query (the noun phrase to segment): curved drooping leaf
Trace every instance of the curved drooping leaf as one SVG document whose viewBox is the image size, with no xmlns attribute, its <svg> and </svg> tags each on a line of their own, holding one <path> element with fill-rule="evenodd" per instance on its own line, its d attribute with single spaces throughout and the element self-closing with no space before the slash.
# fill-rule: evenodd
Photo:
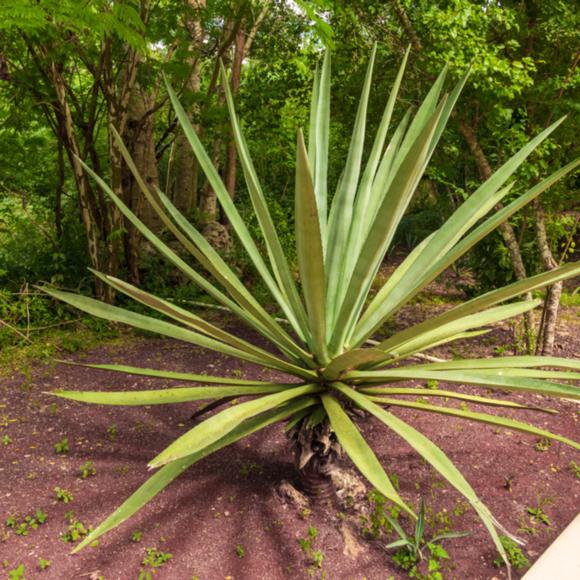
<svg viewBox="0 0 580 580">
<path fill-rule="evenodd" d="M 532 425 L 508 418 L 465 410 L 446 407 L 437 406 L 419 402 L 406 401 L 389 397 L 368 397 L 374 402 L 387 405 L 411 408 L 424 411 L 437 413 L 454 416 L 472 421 L 486 423 L 492 425 L 498 425 L 510 429 L 558 441 L 566 444 L 576 449 L 580 449 L 580 444 L 577 443 L 567 438 L 536 427 Z"/>
<path fill-rule="evenodd" d="M 293 372 L 294 366 L 264 350 L 204 320 L 195 314 L 167 301 L 157 297 L 119 279 L 93 271 L 92 272 L 98 277 L 116 289 L 148 307 L 191 327 L 217 341 L 222 342 L 262 361 L 260 364 L 270 364 L 275 368 L 289 372 Z"/>
<path fill-rule="evenodd" d="M 42 287 L 44 292 L 83 311 L 106 320 L 127 324 L 134 327 L 194 344 L 244 360 L 272 368 L 271 363 L 267 360 L 248 353 L 187 329 L 150 317 L 121 308 L 103 303 L 97 300 L 83 296 L 61 291 L 52 288 Z M 304 378 L 315 376 L 311 372 L 290 364 L 293 368 L 293 373 Z"/>
<path fill-rule="evenodd" d="M 266 336 L 281 348 L 294 352 L 300 357 L 300 350 L 281 327 L 262 309 L 252 313 L 253 303 L 246 304 L 248 310 L 242 308 L 217 288 L 203 276 L 192 268 L 144 224 L 119 198 L 111 189 L 106 182 L 81 160 L 79 160 L 85 170 L 107 194 L 121 212 L 154 247 L 159 251 L 161 255 L 175 265 L 197 285 L 238 316 L 245 322 Z M 227 283 L 227 278 L 221 279 L 219 270 L 215 269 L 211 273 L 217 276 L 220 281 Z M 154 207 L 158 207 L 155 200 L 150 201 Z M 229 290 L 235 293 L 235 284 Z M 118 141 L 117 145 L 121 146 L 122 142 Z M 144 186 L 149 195 L 148 188 Z M 243 303 L 243 292 L 241 298 Z M 122 153 L 125 147 L 121 148 Z"/>
<path fill-rule="evenodd" d="M 457 370 L 466 369 L 470 370 L 481 369 L 507 369 L 547 367 L 566 368 L 580 370 L 580 360 L 549 356 L 513 356 L 509 357 L 498 357 L 483 359 L 463 359 L 414 365 L 414 368 L 423 368 L 427 370 Z"/>
</svg>

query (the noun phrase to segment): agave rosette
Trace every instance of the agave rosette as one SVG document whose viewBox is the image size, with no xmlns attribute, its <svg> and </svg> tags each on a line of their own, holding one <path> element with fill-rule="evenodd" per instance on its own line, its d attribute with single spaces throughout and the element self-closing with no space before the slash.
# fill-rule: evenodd
<svg viewBox="0 0 580 580">
<path fill-rule="evenodd" d="M 94 273 L 114 289 L 165 315 L 171 322 L 102 303 L 90 298 L 45 287 L 47 293 L 92 315 L 171 337 L 299 378 L 282 383 L 245 380 L 112 365 L 89 365 L 101 369 L 193 383 L 199 385 L 130 392 L 59 391 L 56 395 L 81 402 L 115 405 L 146 405 L 235 398 L 242 401 L 221 410 L 190 429 L 150 461 L 149 467 L 160 469 L 74 550 L 79 550 L 127 519 L 187 468 L 213 452 L 277 421 L 326 420 L 342 447 L 371 485 L 413 517 L 414 511 L 399 494 L 352 418 L 350 408 L 362 409 L 402 438 L 470 502 L 487 528 L 501 554 L 506 556 L 496 530 L 497 522 L 447 455 L 431 440 L 396 415 L 397 406 L 490 424 L 560 441 L 578 449 L 578 443 L 529 424 L 501 416 L 445 405 L 456 398 L 482 407 L 531 408 L 506 400 L 418 386 L 400 386 L 401 381 L 435 381 L 580 399 L 578 387 L 557 381 L 580 379 L 580 362 L 563 358 L 523 356 L 418 363 L 414 356 L 435 346 L 482 333 L 481 327 L 519 315 L 537 306 L 539 301 L 511 301 L 518 296 L 580 273 L 580 264 L 569 264 L 480 296 L 377 342 L 371 337 L 404 305 L 487 234 L 579 165 L 580 159 L 565 166 L 498 211 L 486 217 L 512 188 L 509 179 L 535 148 L 561 124 L 562 118 L 534 138 L 494 173 L 458 208 L 445 224 L 417 246 L 371 298 L 370 290 L 388 249 L 464 85 L 467 75 L 447 94 L 442 93 L 447 70 L 443 70 L 414 116 L 408 111 L 386 141 L 408 54 L 403 59 L 368 157 L 363 161 L 366 117 L 375 55 L 372 51 L 345 165 L 330 207 L 327 203 L 330 94 L 330 55 L 326 55 L 313 87 L 307 146 L 300 131 L 297 139 L 295 209 L 296 246 L 300 285 L 294 280 L 243 135 L 223 68 L 222 77 L 233 132 L 249 195 L 262 232 L 267 259 L 257 246 L 170 85 L 168 91 L 179 122 L 235 234 L 285 318 L 286 325 L 265 310 L 221 256 L 160 190 L 154 196 L 138 173 L 118 134 L 117 142 L 139 185 L 166 227 L 202 267 L 195 270 L 142 222 L 88 166 L 84 166 L 122 213 L 163 256 L 216 301 L 269 341 L 274 349 L 266 350 L 234 335 L 180 307 L 106 274 Z"/>
</svg>

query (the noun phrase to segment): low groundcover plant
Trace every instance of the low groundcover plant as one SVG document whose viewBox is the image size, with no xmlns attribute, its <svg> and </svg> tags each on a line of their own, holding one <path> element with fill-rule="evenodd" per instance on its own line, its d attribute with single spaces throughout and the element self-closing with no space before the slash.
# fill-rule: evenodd
<svg viewBox="0 0 580 580">
<path fill-rule="evenodd" d="M 178 325 L 53 288 L 43 288 L 48 294 L 93 315 L 186 342 L 296 377 L 280 383 L 174 372 L 116 365 L 86 365 L 96 368 L 194 383 L 202 385 L 129 392 L 59 391 L 58 396 L 82 402 L 112 405 L 146 405 L 236 398 L 236 402 L 194 426 L 150 461 L 149 468 L 159 470 L 74 549 L 78 551 L 127 519 L 186 469 L 209 454 L 275 422 L 289 420 L 298 469 L 310 480 L 327 476 L 341 447 L 372 486 L 413 518 L 418 517 L 396 489 L 352 419 L 354 409 L 372 415 L 408 444 L 468 500 L 483 522 L 503 558 L 508 561 L 496 530 L 499 525 L 451 460 L 435 443 L 396 415 L 397 407 L 471 420 L 560 441 L 578 449 L 578 443 L 521 421 L 445 405 L 456 398 L 474 405 L 525 409 L 529 407 L 502 399 L 466 395 L 455 391 L 396 385 L 406 381 L 440 381 L 518 392 L 525 391 L 566 398 L 580 398 L 579 388 L 549 379 L 579 380 L 580 363 L 562 358 L 522 356 L 417 363 L 413 356 L 437 345 L 482 334 L 481 327 L 519 315 L 538 306 L 539 300 L 509 302 L 523 294 L 580 273 L 580 264 L 569 264 L 471 299 L 445 312 L 376 342 L 371 337 L 405 304 L 492 230 L 577 166 L 580 160 L 573 161 L 485 219 L 513 187 L 510 177 L 542 141 L 560 125 L 562 118 L 526 144 L 460 206 L 445 224 L 418 245 L 371 298 L 370 288 L 464 85 L 467 75 L 447 94 L 442 94 L 446 73 L 444 69 L 414 115 L 408 110 L 385 144 L 408 53 L 404 57 L 369 155 L 363 164 L 366 116 L 376 49 L 372 51 L 345 165 L 330 207 L 327 203 L 330 91 L 330 55 L 326 55 L 313 87 L 307 146 L 299 131 L 296 156 L 295 231 L 300 285 L 295 280 L 285 256 L 241 129 L 223 67 L 222 78 L 234 136 L 249 195 L 262 231 L 267 260 L 261 254 L 170 85 L 168 91 L 180 124 L 233 229 L 286 320 L 287 326 L 267 312 L 218 253 L 161 191 L 149 191 L 117 134 L 117 143 L 138 184 L 166 227 L 194 257 L 205 272 L 194 269 L 140 221 L 91 168 L 84 166 L 125 216 L 162 255 L 216 301 L 269 341 L 275 350 L 269 352 L 214 325 L 191 312 L 99 271 L 95 275 L 122 293 L 176 321 Z M 418 396 L 435 400 L 434 404 L 416 401 Z M 542 371 L 539 367 L 566 369 Z"/>
</svg>

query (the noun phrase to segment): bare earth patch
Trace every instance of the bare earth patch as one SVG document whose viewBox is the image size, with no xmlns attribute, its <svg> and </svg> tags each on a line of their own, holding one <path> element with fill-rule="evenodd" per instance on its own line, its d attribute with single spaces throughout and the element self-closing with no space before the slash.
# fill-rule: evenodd
<svg viewBox="0 0 580 580">
<path fill-rule="evenodd" d="M 382 548 L 386 540 L 362 538 L 360 514 L 339 504 L 302 509 L 276 492 L 283 479 L 298 485 L 282 426 L 273 426 L 201 461 L 178 479 L 133 518 L 76 556 L 68 554 L 75 544 L 63 540 L 72 519 L 94 528 L 148 478 L 146 463 L 192 425 L 189 418 L 199 404 L 143 407 L 100 407 L 65 401 L 42 393 L 56 389 L 103 390 L 162 388 L 176 383 L 64 365 L 37 366 L 28 379 L 17 372 L 0 380 L 0 563 L 5 562 L 2 575 L 24 563 L 27 578 L 93 578 L 118 579 L 137 578 L 141 569 L 152 570 L 142 563 L 150 547 L 173 556 L 158 568 L 156 578 L 178 580 L 195 578 L 244 580 L 324 577 L 329 579 L 380 580 L 406 577 Z M 580 499 L 580 481 L 570 468 L 571 461 L 580 464 L 579 454 L 555 441 L 543 451 L 535 438 L 457 419 L 427 415 L 411 410 L 396 410 L 397 414 L 425 433 L 447 452 L 503 526 L 527 541 L 525 552 L 533 562 L 576 515 Z M 408 446 L 375 421 L 367 418 L 360 425 L 389 474 L 398 475 L 402 496 L 416 503 L 420 494 L 425 495 L 433 527 L 448 525 L 455 531 L 472 531 L 468 537 L 446 542 L 452 563 L 442 572 L 445 578 L 489 579 L 506 577 L 505 570 L 493 567 L 494 546 L 472 510 L 462 510 L 462 498 L 438 477 Z M 71 358 L 80 362 L 115 362 L 139 366 L 225 375 L 241 373 L 247 378 L 274 376 L 268 372 L 173 340 L 127 337 L 126 348 L 105 346 Z M 509 399 L 557 409 L 559 414 L 500 411 L 577 440 L 580 405 L 574 402 L 549 400 L 541 395 L 498 395 Z M 437 356 L 492 356 L 494 345 L 505 345 L 509 355 L 513 338 L 510 328 L 500 328 L 480 339 L 437 350 Z M 578 312 L 568 308 L 563 314 L 556 355 L 574 358 L 580 354 Z M 46 513 L 46 522 L 20 536 L 4 522 L 12 514 L 18 521 L 39 509 Z M 311 559 L 299 545 L 311 526 L 319 532 L 313 546 L 323 554 L 322 569 L 313 567 Z M 441 306 L 422 305 L 400 312 L 399 325 L 429 314 Z M 542 506 L 550 524 L 533 521 L 528 510 Z M 67 490 L 74 497 L 69 504 L 56 500 L 55 487 Z M 91 460 L 97 473 L 81 479 L 78 469 Z M 69 453 L 56 454 L 54 445 L 68 438 Z M 44 572 L 38 569 L 40 557 L 53 563 Z M 466 392 L 477 392 L 469 387 L 460 387 Z"/>
</svg>

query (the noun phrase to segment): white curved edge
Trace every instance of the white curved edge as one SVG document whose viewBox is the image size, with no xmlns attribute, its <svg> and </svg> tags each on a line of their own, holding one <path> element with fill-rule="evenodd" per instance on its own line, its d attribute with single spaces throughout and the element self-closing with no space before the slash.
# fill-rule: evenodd
<svg viewBox="0 0 580 580">
<path fill-rule="evenodd" d="M 575 518 L 556 539 L 540 557 L 523 577 L 522 580 L 580 580 L 580 513 Z"/>
</svg>

